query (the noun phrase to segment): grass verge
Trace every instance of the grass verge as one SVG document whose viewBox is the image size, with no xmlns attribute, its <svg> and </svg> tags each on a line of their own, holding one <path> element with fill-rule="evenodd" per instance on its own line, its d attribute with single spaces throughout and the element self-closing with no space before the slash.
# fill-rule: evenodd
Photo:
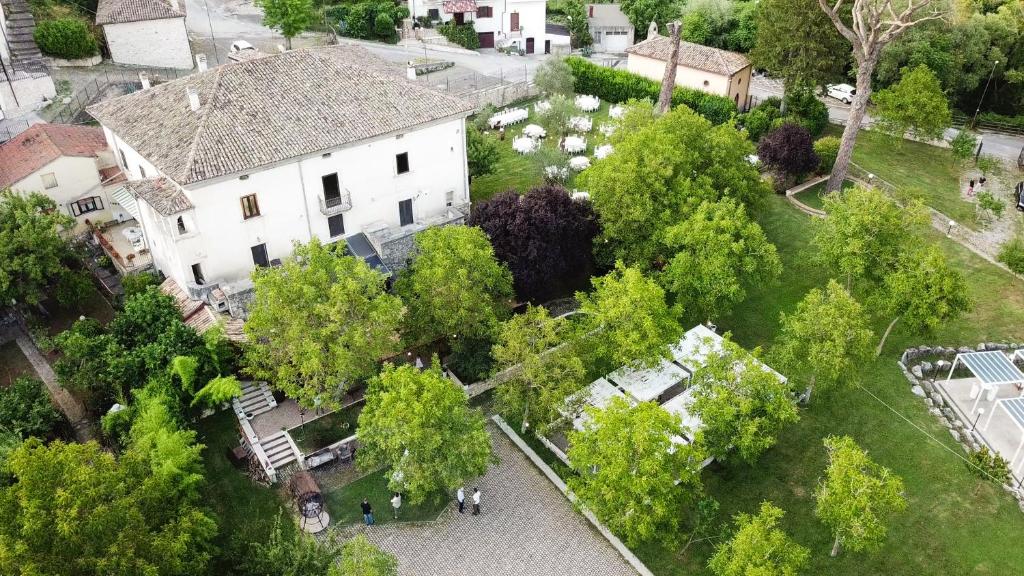
<svg viewBox="0 0 1024 576">
<path fill-rule="evenodd" d="M 332 523 L 341 526 L 364 521 L 360 505 L 365 497 L 372 506 L 376 524 L 395 522 L 390 501 L 392 494 L 388 487 L 387 475 L 382 469 L 370 473 L 351 483 L 325 493 L 326 504 Z M 444 494 L 438 494 L 417 505 L 412 505 L 407 501 L 403 501 L 399 511 L 399 522 L 434 521 L 448 504 L 451 498 Z"/>
</svg>

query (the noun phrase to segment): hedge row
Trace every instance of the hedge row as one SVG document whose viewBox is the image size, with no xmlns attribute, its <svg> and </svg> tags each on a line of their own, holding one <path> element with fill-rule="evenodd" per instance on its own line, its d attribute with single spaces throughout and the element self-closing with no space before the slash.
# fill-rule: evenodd
<svg viewBox="0 0 1024 576">
<path fill-rule="evenodd" d="M 476 50 L 480 48 L 479 37 L 472 22 L 461 25 L 455 24 L 453 20 L 447 23 L 437 27 L 437 31 L 449 41 L 462 47 L 469 50 Z"/>
<path fill-rule="evenodd" d="M 657 102 L 660 95 L 660 83 L 644 77 L 625 71 L 613 69 L 594 64 L 580 57 L 573 56 L 566 59 L 574 74 L 574 88 L 577 93 L 593 95 L 610 102 L 619 103 L 632 99 L 646 99 Z M 684 104 L 715 124 L 722 124 L 738 111 L 733 101 L 725 97 L 708 93 L 698 90 L 676 86 L 673 92 L 672 106 Z"/>
<path fill-rule="evenodd" d="M 34 31 L 34 38 L 39 48 L 44 54 L 65 59 L 76 59 L 88 57 L 98 54 L 99 50 L 97 42 L 85 21 L 78 18 L 69 17 L 39 22 Z"/>
</svg>

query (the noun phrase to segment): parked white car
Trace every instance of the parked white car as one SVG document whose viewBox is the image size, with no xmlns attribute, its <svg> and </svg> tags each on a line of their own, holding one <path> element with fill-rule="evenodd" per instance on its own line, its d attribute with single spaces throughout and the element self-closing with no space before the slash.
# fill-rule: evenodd
<svg viewBox="0 0 1024 576">
<path fill-rule="evenodd" d="M 234 53 L 243 51 L 248 50 L 255 50 L 255 48 L 252 44 L 247 41 L 243 40 L 237 40 L 231 43 L 230 52 Z"/>
<path fill-rule="evenodd" d="M 827 95 L 841 101 L 846 104 L 850 104 L 852 101 L 856 93 L 855 87 L 847 84 L 835 84 L 827 86 Z"/>
</svg>

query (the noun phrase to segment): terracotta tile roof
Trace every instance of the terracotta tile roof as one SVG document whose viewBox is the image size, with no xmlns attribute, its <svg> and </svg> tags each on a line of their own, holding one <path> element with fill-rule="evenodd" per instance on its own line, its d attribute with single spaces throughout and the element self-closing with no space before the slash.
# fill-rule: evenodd
<svg viewBox="0 0 1024 576">
<path fill-rule="evenodd" d="M 679 65 L 727 76 L 731 75 L 749 66 L 750 62 L 745 55 L 689 42 L 681 41 L 679 51 Z M 669 60 L 672 47 L 670 38 L 658 35 L 640 42 L 627 49 L 627 53 L 665 61 Z"/>
<path fill-rule="evenodd" d="M 14 138 L 0 145 L 0 188 L 9 187 L 62 156 L 83 157 L 94 157 L 108 147 L 102 128 L 84 126 L 42 123 L 34 125 Z"/>
<path fill-rule="evenodd" d="M 385 134 L 404 131 L 432 121 L 468 115 L 472 110 L 471 104 L 400 76 L 394 67 L 356 46 L 341 45 L 297 50 L 229 64 L 88 107 L 89 112 L 171 179 L 182 185 L 243 172 Z M 195 90 L 200 100 L 199 111 L 191 111 L 186 90 Z"/>
<path fill-rule="evenodd" d="M 175 183 L 164 177 L 156 177 L 125 182 L 125 188 L 135 196 L 144 200 L 155 210 L 163 216 L 170 216 L 191 209 L 193 206 L 185 194 Z"/>
<path fill-rule="evenodd" d="M 476 0 L 445 0 L 443 3 L 444 12 L 448 14 L 470 12 L 476 12 L 477 8 Z"/>
<path fill-rule="evenodd" d="M 162 292 L 172 297 L 184 323 L 201 334 L 219 324 L 223 325 L 225 335 L 228 340 L 241 343 L 247 341 L 243 330 L 244 322 L 218 313 L 210 306 L 199 300 L 192 299 L 173 279 L 168 278 L 159 287 Z"/>
<path fill-rule="evenodd" d="M 103 168 L 99 170 L 102 185 L 108 185 L 124 183 L 127 179 L 119 166 L 110 166 L 112 167 Z"/>
<path fill-rule="evenodd" d="M 96 12 L 96 24 L 101 25 L 183 17 L 186 15 L 185 0 L 177 0 L 176 4 L 171 0 L 99 0 Z"/>
</svg>

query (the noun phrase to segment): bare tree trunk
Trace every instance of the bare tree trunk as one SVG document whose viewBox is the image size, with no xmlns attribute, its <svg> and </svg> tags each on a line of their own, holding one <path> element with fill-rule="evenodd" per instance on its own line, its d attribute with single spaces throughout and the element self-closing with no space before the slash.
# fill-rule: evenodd
<svg viewBox="0 0 1024 576">
<path fill-rule="evenodd" d="M 805 392 L 804 403 L 809 405 L 811 398 L 816 382 L 816 376 L 812 375 L 811 380 Z"/>
<path fill-rule="evenodd" d="M 901 316 L 895 317 L 888 326 L 881 339 L 876 350 L 876 357 L 880 356 L 885 343 L 891 331 Z"/>
<path fill-rule="evenodd" d="M 657 110 L 658 115 L 664 114 L 670 110 L 672 97 L 675 86 L 675 81 L 679 57 L 679 50 L 681 35 L 681 24 L 678 22 L 673 22 L 668 25 L 672 47 L 669 60 L 664 73 Z"/>
<path fill-rule="evenodd" d="M 856 86 L 856 93 L 851 104 L 848 120 L 844 130 L 834 166 L 825 189 L 827 193 L 839 191 L 847 175 L 858 133 L 865 115 L 871 92 L 871 77 L 878 60 L 879 54 L 877 53 L 869 60 L 859 62 Z"/>
<path fill-rule="evenodd" d="M 835 558 L 838 554 L 840 549 L 840 539 L 838 534 L 835 539 L 834 544 L 830 556 Z"/>
</svg>

